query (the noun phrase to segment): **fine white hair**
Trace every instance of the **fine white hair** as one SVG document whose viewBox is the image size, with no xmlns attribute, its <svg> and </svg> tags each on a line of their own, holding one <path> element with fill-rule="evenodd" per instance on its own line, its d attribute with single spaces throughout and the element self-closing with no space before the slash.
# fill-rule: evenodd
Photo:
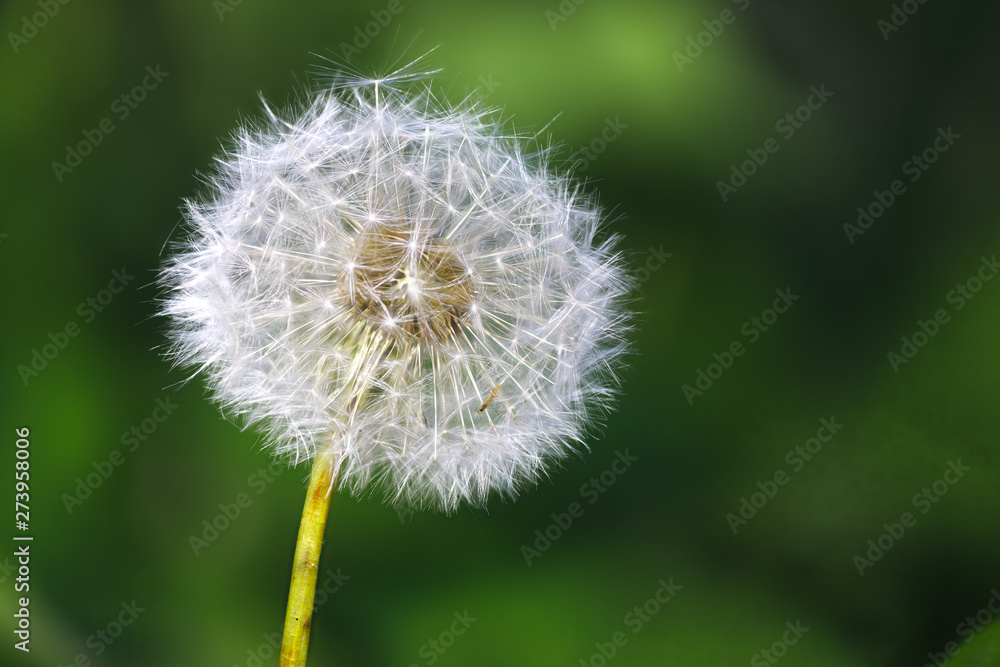
<svg viewBox="0 0 1000 667">
<path fill-rule="evenodd" d="M 209 180 L 210 193 L 185 205 L 189 234 L 162 273 L 173 361 L 202 373 L 222 410 L 264 430 L 273 453 L 295 464 L 328 449 L 336 462 L 338 484 L 357 493 L 382 480 L 392 502 L 451 510 L 463 502 L 480 506 L 493 490 L 510 497 L 543 474 L 545 464 L 572 451 L 614 396 L 629 318 L 623 302 L 630 285 L 612 236 L 602 236 L 603 217 L 593 198 L 551 168 L 551 150 L 525 151 L 523 139 L 507 131 L 494 113 L 469 100 L 452 106 L 438 98 L 427 81 L 410 75 L 380 79 L 339 79 L 285 115 L 265 107 L 266 119 L 238 131 Z"/>
</svg>

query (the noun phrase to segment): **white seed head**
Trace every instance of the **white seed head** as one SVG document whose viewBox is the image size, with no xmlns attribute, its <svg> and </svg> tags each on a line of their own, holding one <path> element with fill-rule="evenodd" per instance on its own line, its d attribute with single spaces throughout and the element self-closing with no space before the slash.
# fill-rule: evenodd
<svg viewBox="0 0 1000 667">
<path fill-rule="evenodd" d="M 359 492 L 382 478 L 394 502 L 451 510 L 463 501 L 480 505 L 493 490 L 512 496 L 523 482 L 537 480 L 546 462 L 567 454 L 615 392 L 614 370 L 623 351 L 628 315 L 622 303 L 629 286 L 611 237 L 600 240 L 601 213 L 589 197 L 548 168 L 548 151 L 526 154 L 518 137 L 507 135 L 493 114 L 468 101 L 457 107 L 441 102 L 426 84 L 404 85 L 399 79 L 339 81 L 284 119 L 268 109 L 264 123 L 240 130 L 219 163 L 206 199 L 186 204 L 189 237 L 163 271 L 164 312 L 171 320 L 174 361 L 204 371 L 215 398 L 227 413 L 264 428 L 275 454 L 296 463 L 332 449 L 340 485 Z"/>
</svg>

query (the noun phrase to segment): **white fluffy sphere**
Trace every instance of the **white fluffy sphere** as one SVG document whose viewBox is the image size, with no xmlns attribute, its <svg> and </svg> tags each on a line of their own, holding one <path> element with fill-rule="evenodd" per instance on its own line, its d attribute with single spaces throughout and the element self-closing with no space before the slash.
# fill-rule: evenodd
<svg viewBox="0 0 1000 667">
<path fill-rule="evenodd" d="M 467 102 L 456 108 L 439 101 L 429 89 L 386 79 L 337 83 L 285 120 L 269 110 L 265 122 L 241 130 L 220 162 L 207 197 L 186 207 L 189 236 L 164 271 L 165 313 L 170 317 L 175 361 L 204 372 L 215 397 L 227 412 L 264 428 L 276 453 L 296 463 L 332 449 L 339 484 L 359 492 L 381 477 L 395 501 L 450 510 L 462 501 L 481 504 L 493 489 L 512 496 L 523 482 L 537 479 L 547 460 L 565 455 L 581 438 L 587 424 L 614 393 L 614 369 L 623 349 L 628 316 L 621 303 L 629 285 L 610 237 L 600 241 L 601 211 L 565 178 L 552 174 L 545 150 L 530 156 L 488 113 Z"/>
</svg>

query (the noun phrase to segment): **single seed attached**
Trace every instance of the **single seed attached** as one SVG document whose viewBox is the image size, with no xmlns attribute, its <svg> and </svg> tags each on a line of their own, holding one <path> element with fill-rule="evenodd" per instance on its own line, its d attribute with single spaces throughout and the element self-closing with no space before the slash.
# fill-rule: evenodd
<svg viewBox="0 0 1000 667">
<path fill-rule="evenodd" d="M 490 392 L 486 400 L 483 402 L 478 411 L 483 413 L 489 405 L 493 402 L 498 395 L 501 387 L 502 383 L 495 386 Z"/>
</svg>

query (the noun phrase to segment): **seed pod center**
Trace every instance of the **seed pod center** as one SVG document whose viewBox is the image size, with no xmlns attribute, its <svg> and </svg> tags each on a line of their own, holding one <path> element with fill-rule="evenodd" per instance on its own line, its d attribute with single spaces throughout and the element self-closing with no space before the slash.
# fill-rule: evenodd
<svg viewBox="0 0 1000 667">
<path fill-rule="evenodd" d="M 476 291 L 473 272 L 461 262 L 454 248 L 445 240 L 431 236 L 429 232 L 410 228 L 401 222 L 373 224 L 359 234 L 350 253 L 351 259 L 339 281 L 348 304 L 357 316 L 377 326 L 388 334 L 397 338 L 441 342 L 457 334 L 473 303 Z"/>
</svg>

